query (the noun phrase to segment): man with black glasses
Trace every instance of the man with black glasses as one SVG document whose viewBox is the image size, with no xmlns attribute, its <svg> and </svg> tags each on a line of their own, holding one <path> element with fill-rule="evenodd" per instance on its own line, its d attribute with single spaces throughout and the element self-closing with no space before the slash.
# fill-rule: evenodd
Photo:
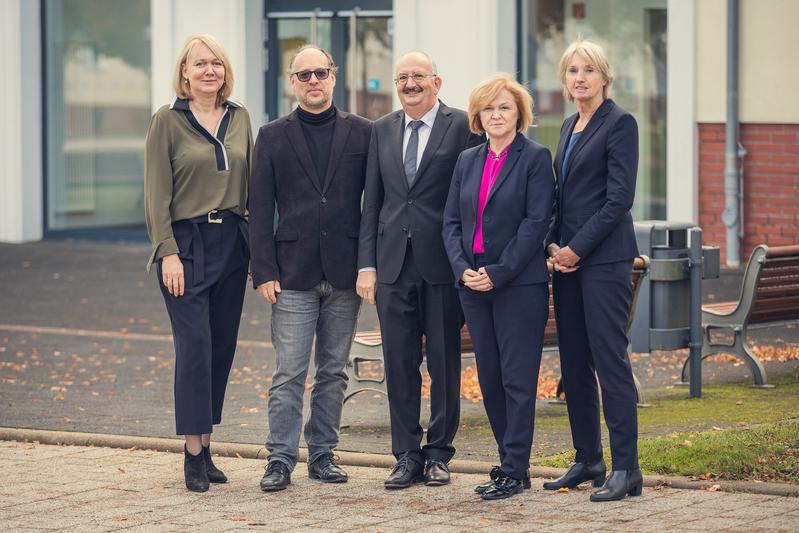
<svg viewBox="0 0 799 533">
<path fill-rule="evenodd" d="M 459 423 L 460 345 L 461 309 L 453 275 L 442 240 L 443 213 L 456 160 L 462 151 L 481 142 L 479 137 L 470 133 L 466 113 L 447 106 L 437 98 L 442 81 L 431 58 L 424 53 L 412 52 L 402 56 L 396 66 L 395 85 L 403 109 L 387 115 L 375 122 L 371 139 L 360 234 L 357 293 L 370 303 L 376 303 L 381 327 L 392 434 L 392 450 L 398 461 L 384 485 L 390 489 L 405 488 L 422 481 L 429 485 L 446 485 L 450 479 L 447 463 L 454 454 L 453 440 Z M 424 335 L 428 371 L 431 378 L 431 412 L 426 444 L 422 447 L 423 430 L 420 424 L 422 341 Z"/>
<path fill-rule="evenodd" d="M 346 378 L 345 369 L 361 303 L 355 290 L 358 235 L 371 123 L 365 119 L 337 110 L 331 101 L 336 79 L 336 67 L 330 53 L 312 44 L 300 49 L 291 62 L 288 74 L 299 108 L 261 128 L 255 146 L 249 198 L 252 276 L 255 289 L 272 304 L 271 330 L 278 361 L 268 398 L 269 434 L 266 443 L 269 461 L 259 487 L 266 492 L 285 489 L 298 459 L 299 437 L 302 426 L 303 398 L 313 342 L 316 336 L 314 385 L 311 393 L 309 418 L 303 431 L 308 450 L 308 477 L 326 482 L 347 482 L 347 473 L 336 464 L 332 451 L 337 444 Z"/>
</svg>

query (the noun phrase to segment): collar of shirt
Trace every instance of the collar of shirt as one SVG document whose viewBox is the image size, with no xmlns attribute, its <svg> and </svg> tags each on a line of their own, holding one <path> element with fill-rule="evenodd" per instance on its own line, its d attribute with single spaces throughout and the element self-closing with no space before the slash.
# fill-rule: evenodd
<svg viewBox="0 0 799 533">
<path fill-rule="evenodd" d="M 424 115 L 420 119 L 428 128 L 432 129 L 435 121 L 436 116 L 440 107 L 440 101 L 437 99 L 433 107 Z M 411 121 L 415 120 L 406 113 L 405 113 L 404 117 L 405 121 L 405 129 L 408 130 Z"/>
</svg>

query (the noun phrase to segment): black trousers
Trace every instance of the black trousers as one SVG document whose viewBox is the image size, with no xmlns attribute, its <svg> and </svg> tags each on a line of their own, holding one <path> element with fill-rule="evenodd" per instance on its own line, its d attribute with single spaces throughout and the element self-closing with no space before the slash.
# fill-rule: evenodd
<svg viewBox="0 0 799 533">
<path fill-rule="evenodd" d="M 461 355 L 460 350 L 460 330 L 462 323 L 462 313 L 454 284 L 427 284 L 419 273 L 414 261 L 412 248 L 409 244 L 401 272 L 397 280 L 391 284 L 378 284 L 376 296 L 377 311 L 381 327 L 392 437 L 392 452 L 397 457 L 407 453 L 412 460 L 422 464 L 426 458 L 448 462 L 456 452 L 452 443 L 459 424 Z M 431 380 L 431 414 L 427 434 L 427 443 L 422 450 L 423 429 L 420 424 L 422 344 L 422 335 L 425 335 L 427 367 Z"/>
<path fill-rule="evenodd" d="M 247 277 L 249 254 L 246 242 L 247 223 L 233 215 L 224 219 L 222 224 L 196 223 L 181 221 L 173 223 L 173 232 L 180 251 L 179 255 L 184 267 L 185 291 L 183 296 L 173 297 L 163 285 L 161 263 L 157 264 L 158 283 L 164 298 L 172 327 L 176 357 L 174 386 L 176 430 L 177 435 L 194 435 L 211 433 L 213 424 L 220 424 L 227 381 L 234 357 Z M 194 265 L 202 257 L 202 265 Z"/>
<path fill-rule="evenodd" d="M 576 272 L 564 274 L 556 272 L 553 276 L 553 291 L 563 383 L 577 462 L 592 462 L 602 457 L 597 376 L 601 387 L 602 407 L 609 432 L 613 470 L 630 470 L 638 467 L 636 394 L 631 366 L 627 354 L 628 339 L 626 334 L 632 290 L 631 281 L 632 260 L 581 267 Z"/>
<path fill-rule="evenodd" d="M 459 291 L 465 317 L 474 346 L 479 380 L 485 408 L 498 448 L 502 471 L 511 476 L 521 480 L 528 470 L 534 429 L 536 392 L 543 345 L 544 331 L 548 316 L 548 287 L 546 283 L 532 285 L 508 286 L 486 292 L 479 292 L 464 288 Z"/>
</svg>

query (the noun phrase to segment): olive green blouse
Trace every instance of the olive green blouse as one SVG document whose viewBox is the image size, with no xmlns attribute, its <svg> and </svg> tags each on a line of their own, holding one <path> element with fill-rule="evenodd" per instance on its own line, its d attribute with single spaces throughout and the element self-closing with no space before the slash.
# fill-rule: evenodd
<svg viewBox="0 0 799 533">
<path fill-rule="evenodd" d="M 147 264 L 148 272 L 154 262 L 179 251 L 172 232 L 172 222 L 204 215 L 213 210 L 228 210 L 247 218 L 247 191 L 253 142 L 249 115 L 244 107 L 237 103 L 229 100 L 224 103 L 225 110 L 216 131 L 211 133 L 203 127 L 189 108 L 188 100 L 177 98 L 171 105 L 160 108 L 152 117 L 145 145 L 144 205 L 146 225 L 153 249 Z"/>
</svg>

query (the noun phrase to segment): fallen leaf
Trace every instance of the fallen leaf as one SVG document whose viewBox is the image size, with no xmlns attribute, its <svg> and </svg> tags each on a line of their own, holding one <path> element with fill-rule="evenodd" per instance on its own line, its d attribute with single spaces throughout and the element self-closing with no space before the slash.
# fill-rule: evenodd
<svg viewBox="0 0 799 533">
<path fill-rule="evenodd" d="M 715 492 L 720 490 L 721 488 L 722 487 L 718 484 L 716 484 L 709 486 L 706 490 L 708 491 Z"/>
<path fill-rule="evenodd" d="M 569 488 L 565 487 L 561 487 L 555 492 L 562 493 L 567 493 L 569 492 Z"/>
</svg>

